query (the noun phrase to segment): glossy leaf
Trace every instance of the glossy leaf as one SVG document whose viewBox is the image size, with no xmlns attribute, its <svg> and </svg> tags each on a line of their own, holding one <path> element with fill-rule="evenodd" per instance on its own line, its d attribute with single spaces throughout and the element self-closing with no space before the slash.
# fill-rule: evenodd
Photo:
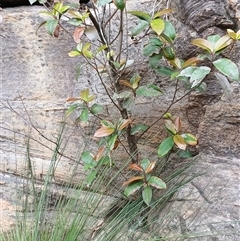
<svg viewBox="0 0 240 241">
<path fill-rule="evenodd" d="M 117 134 L 113 134 L 115 135 L 112 135 L 108 141 L 107 140 L 109 150 L 111 150 L 115 149 L 115 144 L 117 140 L 117 136 L 118 138 Z"/>
<path fill-rule="evenodd" d="M 45 27 L 46 25 L 46 29 L 48 33 L 52 36 L 54 36 L 54 34 L 55 30 L 58 25 L 58 20 L 54 20 L 56 19 L 53 20 L 49 20 L 47 21 Z"/>
<path fill-rule="evenodd" d="M 201 60 L 197 57 L 193 57 L 189 59 L 183 63 L 182 68 L 185 68 L 193 65 L 197 65 L 195 64 Z"/>
<path fill-rule="evenodd" d="M 140 78 L 139 74 L 134 74 L 132 78 L 131 77 L 130 82 L 131 84 L 133 89 L 136 90 L 134 89 L 138 88 L 140 80 L 141 80 L 141 76 Z"/>
<path fill-rule="evenodd" d="M 133 121 L 130 119 L 125 119 L 123 120 L 122 120 L 118 128 L 119 131 L 124 129 Z"/>
<path fill-rule="evenodd" d="M 80 92 L 80 97 L 83 101 L 88 103 L 94 100 L 95 98 L 95 96 L 93 95 L 89 95 L 89 89 L 85 89 Z"/>
<path fill-rule="evenodd" d="M 159 147 L 158 148 L 158 156 L 161 157 L 165 156 L 173 147 L 174 145 L 173 137 L 171 137 L 173 136 L 169 137 L 163 140 Z"/>
<path fill-rule="evenodd" d="M 137 181 L 135 181 L 130 183 L 124 190 L 124 195 L 128 197 L 133 194 L 140 189 L 143 185 L 143 181 L 141 180 Z"/>
<path fill-rule="evenodd" d="M 222 73 L 228 77 L 236 81 L 240 80 L 239 79 L 239 72 L 238 68 L 236 64 L 230 60 L 226 58 L 221 58 L 213 62 L 214 66 Z"/>
<path fill-rule="evenodd" d="M 165 121 L 165 126 L 167 129 L 168 130 L 172 133 L 171 134 L 175 135 L 177 132 L 177 128 L 173 122 L 171 122 L 173 121 L 168 119 L 166 120 Z"/>
<path fill-rule="evenodd" d="M 142 197 L 144 202 L 148 205 L 149 205 L 152 199 L 152 190 L 150 186 L 147 186 L 143 188 L 142 193 Z"/>
<path fill-rule="evenodd" d="M 196 67 L 190 66 L 186 68 L 181 71 L 180 74 L 176 77 L 191 77 L 193 73 L 198 67 Z"/>
<path fill-rule="evenodd" d="M 79 108 L 79 105 L 78 104 L 74 104 L 70 106 L 66 112 L 66 116 L 68 116 L 72 114 L 73 112 Z"/>
<path fill-rule="evenodd" d="M 140 172 L 143 172 L 143 170 L 141 166 L 135 163 L 129 165 L 129 169 Z"/>
<path fill-rule="evenodd" d="M 88 120 L 89 112 L 87 108 L 86 108 L 82 110 L 80 116 L 80 120 L 84 122 L 87 122 Z"/>
<path fill-rule="evenodd" d="M 145 172 L 150 164 L 150 161 L 146 158 L 145 158 L 141 160 L 140 165 L 143 169 Z"/>
<path fill-rule="evenodd" d="M 68 53 L 69 57 L 75 57 L 81 55 L 81 53 L 79 51 L 75 50 L 73 51 L 72 51 Z"/>
<path fill-rule="evenodd" d="M 177 134 L 178 135 L 174 135 L 173 140 L 175 144 L 176 144 L 179 149 L 185 150 L 187 146 L 187 145 L 184 139 L 181 135 Z"/>
<path fill-rule="evenodd" d="M 233 41 L 228 34 L 223 36 L 216 42 L 216 44 L 214 46 L 214 51 L 217 52 L 225 48 L 230 45 Z"/>
<path fill-rule="evenodd" d="M 124 182 L 122 185 L 123 186 L 129 185 L 131 183 L 141 180 L 143 180 L 143 176 L 137 176 L 133 177 Z"/>
<path fill-rule="evenodd" d="M 148 126 L 144 124 L 137 124 L 131 128 L 131 135 L 134 135 L 139 132 L 143 132 L 143 131 L 147 130 Z"/>
<path fill-rule="evenodd" d="M 113 2 L 118 9 L 122 11 L 124 10 L 126 4 L 126 0 L 113 0 Z"/>
<path fill-rule="evenodd" d="M 86 164 L 92 164 L 90 163 L 95 162 L 94 159 L 93 155 L 88 151 L 86 151 L 82 153 L 81 156 L 82 161 Z"/>
<path fill-rule="evenodd" d="M 158 18 L 156 19 L 151 20 L 150 24 L 152 29 L 159 35 L 162 33 L 165 27 L 165 23 L 163 19 Z"/>
<path fill-rule="evenodd" d="M 136 90 L 136 94 L 139 96 L 151 97 L 155 97 L 161 95 L 162 93 L 162 92 L 159 87 L 155 86 L 157 85 L 148 84 L 150 85 L 141 86 Z"/>
<path fill-rule="evenodd" d="M 163 42 L 157 37 L 154 37 L 149 39 L 149 44 L 154 45 L 161 47 L 163 46 Z"/>
<path fill-rule="evenodd" d="M 149 23 L 148 22 L 144 20 L 140 20 L 140 21 L 137 26 L 136 26 L 132 29 L 131 34 L 132 36 L 136 36 L 142 32 L 143 32 L 144 29 L 148 26 L 149 26 Z"/>
<path fill-rule="evenodd" d="M 138 11 L 131 11 L 127 12 L 137 17 L 142 20 L 144 20 L 148 22 L 152 21 L 151 20 L 151 16 L 148 14 L 144 12 Z"/>
<path fill-rule="evenodd" d="M 155 53 L 159 53 L 160 49 L 160 47 L 156 45 L 148 44 L 144 46 L 143 49 L 143 55 L 146 56 L 150 56 Z"/>
<path fill-rule="evenodd" d="M 181 62 L 179 58 L 177 57 L 176 56 L 173 60 L 169 60 L 169 62 L 171 65 L 179 70 L 181 69 Z"/>
<path fill-rule="evenodd" d="M 173 41 L 175 40 L 176 36 L 176 32 L 174 27 L 170 21 L 164 21 L 165 25 L 165 27 L 163 31 L 163 34 Z"/>
<path fill-rule="evenodd" d="M 205 66 L 200 66 L 202 67 L 197 68 L 193 73 L 190 78 L 190 82 L 192 85 L 191 87 L 193 88 L 201 83 L 202 80 L 209 74 L 211 70 L 210 68 Z"/>
<path fill-rule="evenodd" d="M 165 9 L 157 12 L 156 14 L 155 12 L 153 19 L 157 18 L 168 13 L 171 13 L 172 11 L 172 9 L 168 8 L 170 9 Z"/>
<path fill-rule="evenodd" d="M 148 184 L 152 186 L 153 187 L 157 188 L 158 189 L 166 189 L 166 185 L 164 181 L 161 179 L 155 176 L 151 176 L 148 180 Z"/>
<path fill-rule="evenodd" d="M 94 137 L 105 137 L 111 135 L 115 130 L 114 128 L 106 126 L 103 126 L 95 132 Z"/>
<path fill-rule="evenodd" d="M 212 53 L 214 52 L 213 45 L 211 44 L 212 43 L 204 39 L 200 38 L 196 39 L 195 39 L 191 42 L 192 44 L 197 46 L 203 49 L 208 51 L 208 52 Z"/>
<path fill-rule="evenodd" d="M 210 35 L 212 36 L 208 36 L 207 41 L 208 41 L 214 46 L 220 38 L 220 35 Z"/>
<path fill-rule="evenodd" d="M 96 103 L 92 105 L 91 108 L 91 113 L 94 114 L 98 114 L 102 112 L 104 108 L 102 105 L 98 104 L 96 104 Z"/>
<path fill-rule="evenodd" d="M 196 137 L 193 135 L 189 133 L 186 133 L 181 135 L 186 143 L 193 146 L 197 145 L 198 141 Z"/>
<path fill-rule="evenodd" d="M 156 161 L 152 162 L 151 162 L 145 171 L 146 173 L 150 173 L 154 168 L 156 164 Z"/>
<path fill-rule="evenodd" d="M 162 66 L 160 66 L 156 68 L 156 72 L 160 74 L 162 74 L 170 77 L 174 72 L 174 70 L 168 67 Z"/>
</svg>

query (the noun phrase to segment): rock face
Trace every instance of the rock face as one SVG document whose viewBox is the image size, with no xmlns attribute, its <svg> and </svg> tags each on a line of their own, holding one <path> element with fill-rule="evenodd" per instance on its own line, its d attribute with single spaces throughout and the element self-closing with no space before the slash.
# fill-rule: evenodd
<svg viewBox="0 0 240 241">
<path fill-rule="evenodd" d="M 78 96 L 81 89 L 88 88 L 97 95 L 101 103 L 108 105 L 107 97 L 103 89 L 99 89 L 100 81 L 93 73 L 92 69 L 86 66 L 82 75 L 76 80 L 76 71 L 84 64 L 66 56 L 73 46 L 70 36 L 62 32 L 59 39 L 51 38 L 43 28 L 35 35 L 38 24 L 43 20 L 37 15 L 43 7 L 20 7 L 13 9 L 3 9 L 0 13 L 0 48 L 2 49 L 0 65 L 1 93 L 1 128 L 0 171 L 22 175 L 27 175 L 26 155 L 30 155 L 33 165 L 35 177 L 40 180 L 44 178 L 51 163 L 53 151 L 56 145 L 60 127 L 64 120 L 64 115 L 67 108 L 66 97 Z M 168 221 L 159 235 L 180 235 L 192 234 L 192 240 L 213 240 L 226 241 L 237 240 L 239 227 L 236 221 L 240 218 L 239 190 L 240 126 L 239 84 L 235 84 L 232 100 L 225 99 L 221 88 L 216 79 L 211 76 L 207 81 L 208 89 L 205 94 L 194 94 L 187 98 L 171 111 L 183 116 L 185 128 L 195 129 L 199 136 L 199 149 L 201 153 L 196 169 L 191 171 L 190 175 L 198 170 L 206 173 L 179 191 L 173 198 L 171 203 L 160 214 L 158 221 L 154 220 L 152 230 L 158 230 L 159 221 L 167 216 L 168 208 L 176 210 L 171 220 L 163 219 Z M 187 49 L 182 43 L 197 37 L 204 37 L 210 33 L 223 33 L 226 28 L 232 27 L 236 30 L 239 25 L 239 1 L 194 1 L 176 0 L 171 3 L 182 15 L 177 19 L 173 19 L 179 28 L 179 54 L 185 58 L 191 57 L 192 49 Z M 82 166 L 78 163 L 79 155 L 85 147 L 84 143 L 87 139 L 93 149 L 96 144 L 90 137 L 94 133 L 96 126 L 83 127 L 79 125 L 74 125 L 74 117 L 69 119 L 65 126 L 62 147 L 58 150 L 60 154 L 64 152 L 64 156 L 59 155 L 57 167 L 54 174 L 54 181 L 60 184 L 68 179 L 69 174 L 73 174 L 73 183 L 81 182 L 84 176 Z M 152 124 L 157 118 L 156 114 L 163 110 L 168 105 L 171 98 L 167 96 L 155 102 L 150 101 L 147 103 L 139 101 L 133 113 L 137 118 L 141 118 Z M 135 10 L 148 7 L 149 1 L 129 1 L 130 8 Z M 231 57 L 240 67 L 239 56 L 239 44 L 236 45 Z M 153 139 L 153 147 L 144 146 L 142 153 L 154 151 L 159 139 Z M 141 69 L 146 79 L 156 78 L 150 71 Z M 150 135 L 159 137 L 162 133 L 157 125 Z M 194 237 L 194 233 L 206 233 L 214 238 Z M 4 200 L 0 202 L 6 205 L 6 209 L 10 209 L 8 201 Z M 137 50 L 132 47 L 133 55 L 138 56 Z M 218 230 L 223 230 L 224 234 L 217 234 Z M 30 145 L 30 151 L 26 147 L 26 143 Z M 87 132 L 86 136 L 82 135 L 83 131 Z M 112 112 L 111 106 L 108 111 Z"/>
</svg>

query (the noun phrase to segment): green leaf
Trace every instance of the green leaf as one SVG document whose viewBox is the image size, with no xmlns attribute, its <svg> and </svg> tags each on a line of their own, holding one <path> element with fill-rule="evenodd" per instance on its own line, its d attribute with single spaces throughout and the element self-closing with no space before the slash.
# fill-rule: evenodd
<svg viewBox="0 0 240 241">
<path fill-rule="evenodd" d="M 136 133 L 141 132 L 147 130 L 148 126 L 144 124 L 137 124 L 131 128 L 131 135 L 135 135 Z"/>
<path fill-rule="evenodd" d="M 191 77 L 193 73 L 198 67 L 196 67 L 190 66 L 186 68 L 181 71 L 180 74 L 176 77 Z"/>
<path fill-rule="evenodd" d="M 166 183 L 162 180 L 159 178 L 155 176 L 151 176 L 148 180 L 148 184 L 152 186 L 153 187 L 157 188 L 158 189 L 166 189 Z"/>
<path fill-rule="evenodd" d="M 203 79 L 209 74 L 211 70 L 210 68 L 205 66 L 200 66 L 202 67 L 198 67 L 192 74 L 190 78 L 190 83 L 192 84 L 191 88 L 193 88 L 200 84 Z"/>
<path fill-rule="evenodd" d="M 126 0 L 113 0 L 113 2 L 118 9 L 122 11 L 124 10 L 126 4 Z"/>
<path fill-rule="evenodd" d="M 143 186 L 143 181 L 141 180 L 137 181 L 136 181 L 129 184 L 124 190 L 124 195 L 128 197 L 133 194 Z"/>
<path fill-rule="evenodd" d="M 45 24 L 47 32 L 52 36 L 54 36 L 54 32 L 58 24 L 58 20 L 47 20 L 46 25 Z"/>
<path fill-rule="evenodd" d="M 158 153 L 159 157 L 163 157 L 164 156 L 172 149 L 174 145 L 173 136 L 169 137 L 163 140 L 159 147 L 158 148 Z"/>
<path fill-rule="evenodd" d="M 80 115 L 80 120 L 84 122 L 87 122 L 88 121 L 89 111 L 86 107 L 85 109 L 83 109 Z"/>
<path fill-rule="evenodd" d="M 150 38 L 149 40 L 149 44 L 155 45 L 161 47 L 163 46 L 163 43 L 159 38 L 155 37 L 154 38 Z"/>
<path fill-rule="evenodd" d="M 133 89 L 136 89 L 137 88 L 139 83 L 141 79 L 142 78 L 138 75 L 140 74 L 135 73 L 137 74 L 134 74 L 130 80 L 130 84 L 131 83 Z"/>
<path fill-rule="evenodd" d="M 211 43 L 212 43 L 213 47 L 216 43 L 220 38 L 220 36 L 218 35 L 210 35 L 212 36 L 208 36 L 207 40 Z"/>
<path fill-rule="evenodd" d="M 70 115 L 76 110 L 80 107 L 79 104 L 76 103 L 76 104 L 71 105 L 66 112 L 66 116 L 69 116 Z"/>
<path fill-rule="evenodd" d="M 108 144 L 109 150 L 113 150 L 114 148 L 114 146 L 118 136 L 117 134 L 113 134 L 115 135 L 111 136 L 107 142 Z"/>
<path fill-rule="evenodd" d="M 159 66 L 160 62 L 160 61 L 162 58 L 162 54 L 154 54 L 150 56 L 149 59 L 149 63 L 152 68 L 155 68 Z"/>
<path fill-rule="evenodd" d="M 136 94 L 139 96 L 151 97 L 155 97 L 160 95 L 162 94 L 161 90 L 157 86 L 150 84 L 149 85 L 141 86 L 136 90 Z"/>
<path fill-rule="evenodd" d="M 92 181 L 93 182 L 97 175 L 97 171 L 96 170 L 94 171 L 90 171 L 86 178 L 86 181 L 87 185 L 91 185 Z"/>
<path fill-rule="evenodd" d="M 68 53 L 69 57 L 75 57 L 81 55 L 81 53 L 79 52 L 80 51 L 74 50 Z"/>
<path fill-rule="evenodd" d="M 150 56 L 155 53 L 158 53 L 160 49 L 160 47 L 156 45 L 148 44 L 144 46 L 143 49 L 143 55 L 146 56 Z"/>
<path fill-rule="evenodd" d="M 161 74 L 171 77 L 174 72 L 174 70 L 168 67 L 162 66 L 158 66 L 160 67 L 156 68 L 156 72 L 160 74 Z"/>
<path fill-rule="evenodd" d="M 156 19 L 151 20 L 150 24 L 153 30 L 159 35 L 162 33 L 165 27 L 165 23 L 163 19 L 158 18 Z"/>
<path fill-rule="evenodd" d="M 171 22 L 168 21 L 164 21 L 165 25 L 165 27 L 163 31 L 163 34 L 173 41 L 176 37 L 176 32 L 174 27 Z"/>
<path fill-rule="evenodd" d="M 140 165 L 143 169 L 145 172 L 150 164 L 150 161 L 146 158 L 145 158 L 141 160 Z"/>
<path fill-rule="evenodd" d="M 103 111 L 104 107 L 102 105 L 98 104 L 96 104 L 96 103 L 92 105 L 91 108 L 91 113 L 94 114 L 98 114 Z"/>
<path fill-rule="evenodd" d="M 181 135 L 184 140 L 187 144 L 195 146 L 193 145 L 197 145 L 198 142 L 196 137 L 193 135 L 189 133 L 186 133 Z"/>
<path fill-rule="evenodd" d="M 209 52 L 209 53 L 213 53 L 214 51 L 213 44 L 207 40 L 200 38 L 196 39 L 195 39 L 191 42 L 192 44 L 197 46 Z"/>
<path fill-rule="evenodd" d="M 90 163 L 95 162 L 93 158 L 93 155 L 88 151 L 86 151 L 82 153 L 81 156 L 82 161 L 86 164 L 92 164 Z"/>
<path fill-rule="evenodd" d="M 83 21 L 79 19 L 75 18 L 72 18 L 68 20 L 68 23 L 72 25 L 77 26 L 81 25 Z"/>
<path fill-rule="evenodd" d="M 144 20 L 150 23 L 151 19 L 151 16 L 148 14 L 144 12 L 138 11 L 130 11 L 127 13 L 129 13 L 139 18 L 139 19 Z"/>
<path fill-rule="evenodd" d="M 239 72 L 238 68 L 236 64 L 230 60 L 226 58 L 222 58 L 213 62 L 214 65 L 221 73 L 234 80 L 237 81 L 239 80 Z"/>
<path fill-rule="evenodd" d="M 142 192 L 142 197 L 144 202 L 149 206 L 150 203 L 152 199 L 152 188 L 150 186 L 146 186 L 146 188 L 145 186 Z"/>
</svg>

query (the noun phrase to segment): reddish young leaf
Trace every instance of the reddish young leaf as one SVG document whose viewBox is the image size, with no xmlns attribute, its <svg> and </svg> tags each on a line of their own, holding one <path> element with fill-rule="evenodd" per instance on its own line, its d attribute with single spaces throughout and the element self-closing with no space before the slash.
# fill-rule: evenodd
<svg viewBox="0 0 240 241">
<path fill-rule="evenodd" d="M 198 39 L 195 39 L 191 42 L 192 44 L 197 46 L 203 49 L 208 51 L 208 52 L 212 53 L 214 52 L 213 45 L 207 40 L 200 38 L 196 38 Z"/>
<path fill-rule="evenodd" d="M 133 177 L 123 183 L 122 186 L 125 186 L 133 182 L 138 180 L 142 180 L 143 178 L 143 176 L 137 176 Z"/>
<path fill-rule="evenodd" d="M 151 172 L 154 168 L 156 164 L 156 160 L 155 162 L 151 162 L 149 166 L 147 168 L 145 172 L 147 173 Z"/>
<path fill-rule="evenodd" d="M 130 164 L 129 167 L 129 169 L 141 172 L 143 172 L 143 170 L 140 165 L 133 163 L 135 164 Z"/>
<path fill-rule="evenodd" d="M 122 122 L 118 129 L 118 130 L 122 130 L 128 126 L 132 121 L 131 119 L 125 119 L 123 120 L 122 121 Z"/>
<path fill-rule="evenodd" d="M 76 43 L 80 43 L 80 40 L 85 30 L 85 28 L 83 27 L 78 27 L 80 28 L 76 28 L 73 35 L 73 38 Z"/>
<path fill-rule="evenodd" d="M 174 122 L 177 132 L 179 132 L 181 129 L 181 122 L 180 117 L 177 117 Z"/>
<path fill-rule="evenodd" d="M 67 100 L 67 102 L 72 102 L 80 100 L 83 100 L 81 98 L 69 97 Z"/>
<path fill-rule="evenodd" d="M 110 135 L 116 130 L 112 128 L 107 126 L 103 126 L 95 132 L 94 137 L 105 137 Z"/>
<path fill-rule="evenodd" d="M 195 64 L 201 60 L 197 57 L 193 57 L 189 59 L 183 63 L 182 68 L 185 68 L 189 66 L 192 66 L 197 65 Z"/>
<path fill-rule="evenodd" d="M 130 84 L 131 83 L 126 80 L 121 80 L 123 79 L 119 80 L 119 84 L 123 85 L 132 89 L 132 85 Z"/>
<path fill-rule="evenodd" d="M 179 149 L 185 150 L 187 146 L 187 145 L 185 141 L 182 136 L 177 134 L 177 136 L 176 134 L 173 138 L 174 143 L 178 146 Z"/>
<path fill-rule="evenodd" d="M 99 161 L 103 155 L 104 149 L 106 149 L 102 146 L 103 147 L 100 147 L 97 153 L 94 157 L 94 159 L 95 161 Z"/>
</svg>

